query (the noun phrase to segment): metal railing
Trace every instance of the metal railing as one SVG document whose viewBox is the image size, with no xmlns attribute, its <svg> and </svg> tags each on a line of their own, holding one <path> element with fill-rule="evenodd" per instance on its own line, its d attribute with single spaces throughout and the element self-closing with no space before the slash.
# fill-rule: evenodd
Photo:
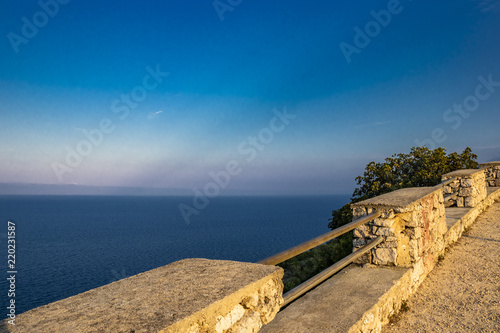
<svg viewBox="0 0 500 333">
<path fill-rule="evenodd" d="M 312 289 L 351 263 L 372 249 L 383 241 L 383 236 L 379 236 L 360 248 L 355 252 L 342 259 L 331 266 L 325 270 L 321 272 L 316 275 L 283 295 L 284 303 L 282 306 L 286 306 L 287 305 L 308 291 Z"/>
<path fill-rule="evenodd" d="M 276 265 L 337 237 L 342 235 L 380 216 L 382 212 L 375 211 L 372 213 L 362 217 L 350 223 L 335 229 L 327 233 L 317 237 L 291 248 L 262 260 L 256 263 L 268 265 Z M 283 295 L 284 303 L 282 307 L 287 305 L 299 297 L 315 287 L 351 263 L 365 254 L 378 245 L 383 242 L 383 237 L 379 236 L 360 248 L 356 251 L 337 262 L 325 270 L 319 273 Z M 456 199 L 458 194 L 456 193 L 444 197 L 445 206 L 447 207 L 454 203 L 450 200 Z M 453 182 L 456 178 L 451 178 L 435 186 L 436 187 L 443 187 Z"/>
<path fill-rule="evenodd" d="M 447 208 L 454 204 L 454 202 L 452 200 L 456 199 L 458 196 L 458 192 L 451 194 L 445 197 L 444 198 L 444 206 Z"/>
<path fill-rule="evenodd" d="M 455 177 L 453 178 L 451 178 L 438 184 L 435 186 L 433 187 L 444 187 L 444 186 L 448 185 L 454 181 L 455 181 Z"/>
<path fill-rule="evenodd" d="M 453 205 L 454 203 L 452 200 L 456 199 L 458 197 L 458 193 L 454 193 L 444 197 L 444 204 L 445 208 L 447 208 Z M 434 187 L 443 187 L 450 184 L 457 179 L 454 177 L 444 181 Z"/>
<path fill-rule="evenodd" d="M 258 264 L 275 265 L 309 250 L 330 240 L 348 232 L 380 216 L 382 212 L 376 211 L 368 215 L 362 217 L 350 223 L 335 229 L 327 233 L 312 239 L 301 244 L 257 262 Z M 360 248 L 355 252 L 342 259 L 325 270 L 306 281 L 283 295 L 284 303 L 282 306 L 285 306 L 308 291 L 327 279 L 331 276 L 363 255 L 382 242 L 383 238 L 379 236 Z"/>
</svg>

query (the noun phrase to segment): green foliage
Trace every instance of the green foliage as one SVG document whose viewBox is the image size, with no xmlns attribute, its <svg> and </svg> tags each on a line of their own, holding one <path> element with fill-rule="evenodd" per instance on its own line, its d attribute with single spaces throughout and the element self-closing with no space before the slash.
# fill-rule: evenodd
<svg viewBox="0 0 500 333">
<path fill-rule="evenodd" d="M 351 203 L 349 203 L 336 210 L 332 210 L 332 217 L 328 225 L 329 228 L 334 229 L 351 222 L 353 217 L 351 207 Z"/>
<path fill-rule="evenodd" d="M 326 243 L 318 246 L 295 257 L 289 259 L 282 263 L 277 265 L 281 267 L 285 270 L 285 272 L 283 279 L 285 293 L 317 274 L 324 270 L 343 258 L 352 253 L 352 233 L 348 233 Z"/>
<path fill-rule="evenodd" d="M 455 152 L 447 155 L 445 148 L 439 148 L 431 150 L 426 147 L 413 147 L 409 154 L 396 154 L 391 157 L 386 158 L 384 162 L 370 162 L 366 167 L 363 175 L 356 177 L 356 182 L 359 187 L 355 189 L 351 202 L 356 202 L 370 198 L 399 189 L 411 187 L 433 186 L 441 183 L 441 176 L 446 173 L 461 169 L 474 169 L 478 167 L 477 157 L 468 146 L 461 154 Z M 352 215 L 350 204 L 348 204 L 339 209 L 332 211 L 332 219 L 330 220 L 329 227 L 334 229 L 352 221 Z"/>
<path fill-rule="evenodd" d="M 472 150 L 468 147 L 460 154 L 454 153 L 447 155 L 444 148 L 439 148 L 431 150 L 426 147 L 413 147 L 409 154 L 396 154 L 379 163 L 371 162 L 366 166 L 363 176 L 356 177 L 358 187 L 353 194 L 353 198 L 362 200 L 386 193 L 397 189 L 411 187 L 433 186 L 441 183 L 441 176 L 446 173 L 459 169 L 472 168 L 478 168 L 478 163 L 474 160 L 478 157 L 470 151 Z"/>
</svg>

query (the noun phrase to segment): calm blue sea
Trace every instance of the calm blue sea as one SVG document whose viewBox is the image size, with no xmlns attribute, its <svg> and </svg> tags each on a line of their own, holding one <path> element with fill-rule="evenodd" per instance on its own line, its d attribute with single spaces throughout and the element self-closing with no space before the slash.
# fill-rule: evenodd
<svg viewBox="0 0 500 333">
<path fill-rule="evenodd" d="M 16 314 L 68 297 L 105 284 L 186 258 L 200 258 L 223 259 L 254 262 L 298 244 L 328 231 L 327 225 L 332 210 L 340 207 L 349 200 L 349 195 L 332 196 L 302 197 L 220 197 L 212 199 L 208 207 L 192 218 L 189 225 L 185 223 L 178 209 L 179 202 L 191 203 L 191 197 L 130 197 L 108 196 L 0 196 L 0 238 L 4 271 L 7 276 L 7 220 L 16 221 L 16 266 L 17 271 L 16 292 Z M 0 284 L 3 306 L 7 306 L 7 279 L 2 277 Z"/>
</svg>

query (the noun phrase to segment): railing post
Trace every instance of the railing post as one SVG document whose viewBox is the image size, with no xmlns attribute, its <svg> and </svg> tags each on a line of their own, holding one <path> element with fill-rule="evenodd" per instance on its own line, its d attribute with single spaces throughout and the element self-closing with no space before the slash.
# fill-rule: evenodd
<svg viewBox="0 0 500 333">
<path fill-rule="evenodd" d="M 443 187 L 444 194 L 449 194 L 450 202 L 449 206 L 464 207 L 470 208 L 475 207 L 485 199 L 487 195 L 485 173 L 485 169 L 462 169 L 443 175 L 441 180 L 445 181 L 453 179 L 451 183 Z"/>
<path fill-rule="evenodd" d="M 370 213 L 374 209 L 381 212 L 381 217 L 355 229 L 353 245 L 355 251 L 371 239 L 380 236 L 384 238 L 383 242 L 357 262 L 392 266 L 411 267 L 417 264 L 429 266 L 428 262 L 434 262 L 444 250 L 444 243 L 443 236 L 447 230 L 442 189 L 434 186 L 425 188 L 411 188 L 398 190 L 370 199 L 353 204 L 353 214 L 355 219 Z"/>
<path fill-rule="evenodd" d="M 500 161 L 494 161 L 492 162 L 484 163 L 479 165 L 479 167 L 485 171 L 486 186 L 493 187 L 500 187 Z"/>
</svg>

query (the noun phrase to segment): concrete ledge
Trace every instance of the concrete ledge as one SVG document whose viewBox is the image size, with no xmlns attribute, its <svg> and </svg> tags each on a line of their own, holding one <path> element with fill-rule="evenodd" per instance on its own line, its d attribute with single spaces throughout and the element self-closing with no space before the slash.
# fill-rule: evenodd
<svg viewBox="0 0 500 333">
<path fill-rule="evenodd" d="M 186 259 L 146 272 L 28 311 L 16 317 L 16 327 L 2 322 L 4 332 L 163 332 L 229 332 L 257 332 L 262 325 L 272 320 L 283 302 L 282 297 L 283 286 L 282 281 L 283 271 L 280 267 L 238 262 L 201 259 Z"/>
<path fill-rule="evenodd" d="M 492 166 L 500 166 L 500 161 L 490 161 L 492 162 L 488 162 L 480 164 L 479 165 L 480 168 Z"/>
<path fill-rule="evenodd" d="M 443 175 L 442 178 L 445 180 L 450 179 L 456 177 L 470 177 L 475 174 L 484 172 L 483 170 L 479 169 L 461 169 Z"/>
<path fill-rule="evenodd" d="M 374 208 L 379 207 L 396 208 L 405 207 L 405 211 L 410 210 L 412 205 L 417 203 L 424 197 L 432 193 L 440 190 L 433 187 L 417 187 L 413 188 L 409 188 L 401 189 L 378 196 L 362 201 L 352 204 L 351 207 L 361 207 L 365 206 L 374 207 Z"/>
<path fill-rule="evenodd" d="M 357 327 L 376 327 L 380 330 L 381 325 L 389 316 L 397 311 L 400 304 L 396 299 L 398 294 L 403 293 L 401 279 L 410 270 L 406 268 L 373 266 L 366 268 L 350 265 L 340 272 L 313 290 L 304 295 L 280 312 L 272 322 L 262 328 L 261 332 L 268 333 L 302 333 L 309 332 L 313 333 L 340 332 L 357 332 Z"/>
</svg>

